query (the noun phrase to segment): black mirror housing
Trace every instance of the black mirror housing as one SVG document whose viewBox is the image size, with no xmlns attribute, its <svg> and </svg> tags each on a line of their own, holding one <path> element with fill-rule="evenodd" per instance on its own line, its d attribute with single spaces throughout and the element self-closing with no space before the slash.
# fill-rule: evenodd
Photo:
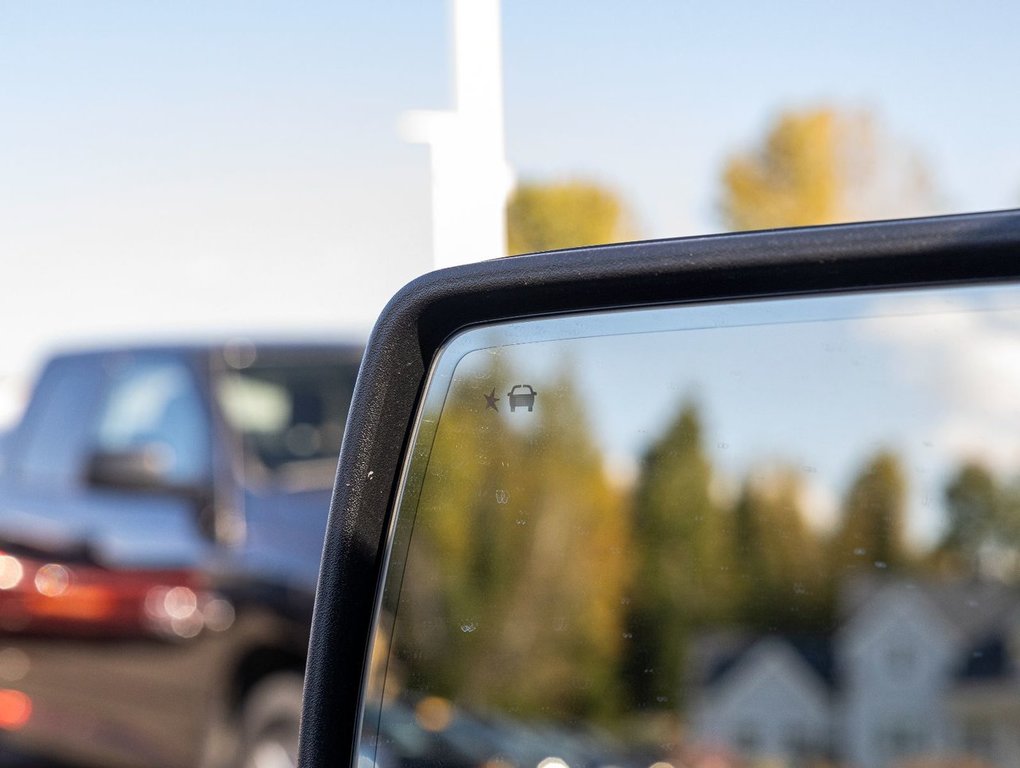
<svg viewBox="0 0 1020 768">
<path fill-rule="evenodd" d="M 121 451 L 97 451 L 91 455 L 86 466 L 86 480 L 92 487 L 147 492 L 169 492 L 189 496 L 199 494 L 198 483 L 182 483 L 172 477 L 169 471 L 170 464 L 164 448 L 157 444 L 149 444 Z"/>
<path fill-rule="evenodd" d="M 426 275 L 404 288 L 389 304 L 373 330 L 359 376 L 341 454 L 320 573 L 307 670 L 300 752 L 302 766 L 354 765 L 371 641 L 395 499 L 425 381 L 436 352 L 458 331 L 474 325 L 556 314 L 715 301 L 1003 282 L 1020 280 L 1020 211 L 644 242 L 546 253 L 456 267 Z M 537 394 L 519 390 L 513 396 Z"/>
</svg>

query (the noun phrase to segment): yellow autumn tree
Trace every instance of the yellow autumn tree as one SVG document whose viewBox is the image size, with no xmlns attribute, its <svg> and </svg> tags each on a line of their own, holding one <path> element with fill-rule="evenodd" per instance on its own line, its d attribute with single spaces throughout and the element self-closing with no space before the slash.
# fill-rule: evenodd
<svg viewBox="0 0 1020 768">
<path fill-rule="evenodd" d="M 551 183 L 525 182 L 516 188 L 507 205 L 508 251 L 511 255 L 616 242 L 633 238 L 629 215 L 624 204 L 616 193 L 598 183 L 577 180 Z"/>
<path fill-rule="evenodd" d="M 606 717 L 619 708 L 617 668 L 624 641 L 621 601 L 629 579 L 629 532 L 623 497 L 608 480 L 584 404 L 569 369 L 536 384 L 542 405 L 524 419 L 508 418 L 505 382 L 511 380 L 507 369 L 497 360 L 455 383 L 438 419 L 408 552 L 395 631 L 396 648 L 412 691 L 442 695 L 478 711 L 500 710 L 529 716 Z M 494 410 L 486 402 L 489 394 L 499 398 Z"/>
<path fill-rule="evenodd" d="M 721 213 L 725 224 L 731 230 L 762 229 L 921 215 L 937 212 L 937 198 L 928 172 L 917 153 L 880 130 L 874 118 L 866 112 L 846 112 L 826 107 L 783 113 L 773 122 L 760 146 L 733 154 L 725 165 L 722 177 Z"/>
</svg>

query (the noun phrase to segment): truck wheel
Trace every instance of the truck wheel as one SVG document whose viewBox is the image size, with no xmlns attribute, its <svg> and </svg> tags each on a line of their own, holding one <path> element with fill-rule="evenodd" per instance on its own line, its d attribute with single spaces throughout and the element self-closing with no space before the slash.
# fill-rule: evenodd
<svg viewBox="0 0 1020 768">
<path fill-rule="evenodd" d="M 248 694 L 243 703 L 241 720 L 242 736 L 240 765 L 244 768 L 297 768 L 298 734 L 301 709 L 303 677 L 296 673 L 278 673 L 269 676 L 257 683 Z"/>
</svg>

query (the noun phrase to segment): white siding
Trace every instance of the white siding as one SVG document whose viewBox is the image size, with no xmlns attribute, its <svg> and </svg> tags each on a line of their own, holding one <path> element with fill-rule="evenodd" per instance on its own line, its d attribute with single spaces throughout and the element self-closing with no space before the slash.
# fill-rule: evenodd
<svg viewBox="0 0 1020 768">
<path fill-rule="evenodd" d="M 829 750 L 832 726 L 828 691 L 816 674 L 786 642 L 775 638 L 767 638 L 756 644 L 744 657 L 711 691 L 696 708 L 695 727 L 699 741 L 706 745 L 727 746 L 749 757 L 783 759 L 805 752 L 817 754 Z"/>
<path fill-rule="evenodd" d="M 956 740 L 945 705 L 951 679 L 952 667 L 959 654 L 959 639 L 955 631 L 921 593 L 905 585 L 893 585 L 877 593 L 858 613 L 838 636 L 837 651 L 841 683 L 840 732 L 838 738 L 843 756 L 860 768 L 883 768 L 896 758 L 952 750 Z"/>
</svg>

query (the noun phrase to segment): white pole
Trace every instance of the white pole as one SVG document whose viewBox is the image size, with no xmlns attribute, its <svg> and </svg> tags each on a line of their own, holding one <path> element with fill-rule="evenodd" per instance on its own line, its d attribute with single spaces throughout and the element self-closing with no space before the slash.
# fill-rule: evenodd
<svg viewBox="0 0 1020 768">
<path fill-rule="evenodd" d="M 419 111 L 407 113 L 402 120 L 402 132 L 407 140 L 428 143 L 431 148 L 433 230 L 433 257 L 436 268 L 499 257 L 506 254 L 505 204 L 512 182 L 504 147 L 499 0 L 451 0 L 454 35 L 455 109 L 448 111 Z"/>
</svg>

